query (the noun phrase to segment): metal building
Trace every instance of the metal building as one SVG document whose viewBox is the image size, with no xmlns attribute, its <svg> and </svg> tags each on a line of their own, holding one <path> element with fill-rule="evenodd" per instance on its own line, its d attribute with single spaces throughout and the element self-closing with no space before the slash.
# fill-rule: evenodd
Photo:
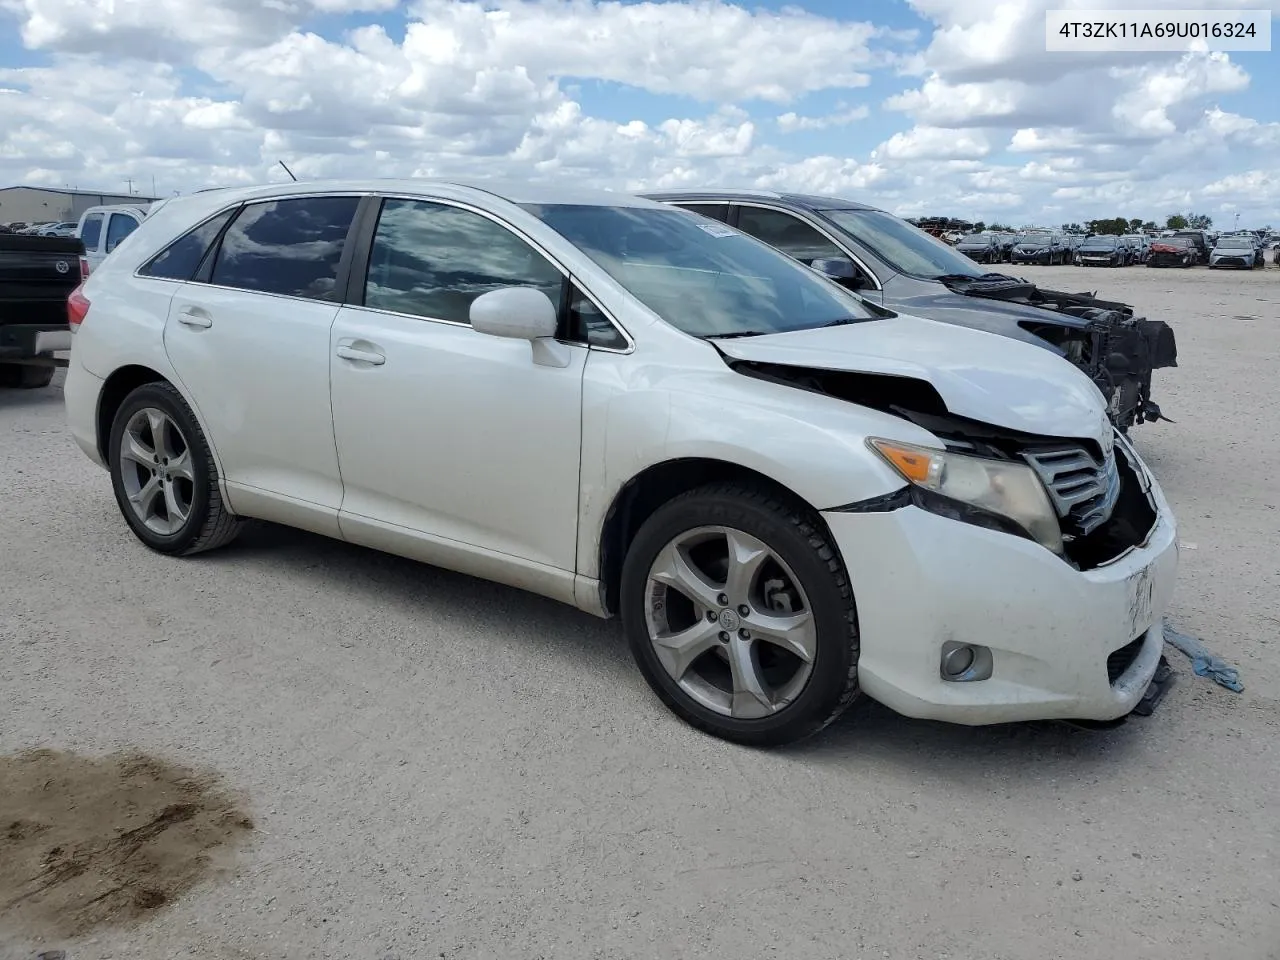
<svg viewBox="0 0 1280 960">
<path fill-rule="evenodd" d="M 92 206 L 114 204 L 147 204 L 158 199 L 134 194 L 117 194 L 23 186 L 0 188 L 0 223 L 24 222 L 28 223 L 78 220 L 82 212 Z"/>
</svg>

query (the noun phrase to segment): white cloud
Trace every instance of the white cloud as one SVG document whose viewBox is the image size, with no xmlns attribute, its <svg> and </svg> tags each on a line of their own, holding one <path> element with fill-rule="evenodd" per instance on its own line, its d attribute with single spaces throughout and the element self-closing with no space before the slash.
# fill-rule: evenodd
<svg viewBox="0 0 1280 960">
<path fill-rule="evenodd" d="M 1015 131 L 1009 143 L 1009 149 L 1014 152 L 1054 152 L 1074 150 L 1083 144 L 1083 138 L 1068 127 L 1049 130 L 1043 130 L 1036 128 L 1022 128 Z"/>
<path fill-rule="evenodd" d="M 1179 127 L 1169 116 L 1170 108 L 1205 95 L 1235 92 L 1248 86 L 1249 76 L 1224 53 L 1187 54 L 1172 65 L 1160 64 L 1134 68 L 1112 69 L 1111 76 L 1121 82 L 1125 90 L 1111 110 L 1117 121 L 1142 134 L 1157 137 L 1175 133 Z"/>
<path fill-rule="evenodd" d="M 804 190 L 819 194 L 835 196 L 861 193 L 869 189 L 887 185 L 893 178 L 886 166 L 875 162 L 862 164 L 852 160 L 830 156 L 818 156 L 782 165 L 770 172 L 758 175 L 750 185 L 761 189 L 790 190 Z"/>
<path fill-rule="evenodd" d="M 1203 193 L 1208 196 L 1217 197 L 1235 197 L 1247 202 L 1256 202 L 1280 199 L 1280 174 L 1271 171 L 1251 170 L 1241 174 L 1230 175 L 1205 186 Z"/>
<path fill-rule="evenodd" d="M 153 173 L 162 192 L 285 177 L 275 162 L 283 158 L 299 176 L 490 175 L 560 178 L 620 189 L 712 185 L 741 185 L 845 195 L 904 213 L 929 212 L 1047 222 L 1123 213 L 1161 218 L 1169 210 L 1231 205 L 1280 222 L 1280 202 L 1266 174 L 1280 140 L 1280 123 L 1243 106 L 1248 60 L 1220 55 L 1045 55 L 1042 12 L 1049 6 L 1103 7 L 1109 0 L 910 0 L 938 28 L 924 46 L 902 52 L 907 35 L 788 7 L 771 11 L 749 0 L 599 0 L 350 0 L 0 0 L 42 66 L 0 70 L 0 180 L 119 189 L 127 176 L 148 187 Z M 870 136 L 869 107 L 856 101 L 872 74 L 891 87 Z M 353 29 L 336 33 L 332 14 L 352 13 Z M 879 7 L 867 3 L 846 15 L 876 17 Z"/>
<path fill-rule="evenodd" d="M 895 134 L 872 152 L 873 159 L 901 160 L 967 158 L 983 157 L 990 152 L 990 146 L 986 138 L 980 131 L 947 129 L 927 126 L 917 126 L 908 131 Z"/>
<path fill-rule="evenodd" d="M 890 98 L 884 103 L 887 109 L 908 113 L 919 123 L 943 126 L 972 126 L 1001 121 L 1017 113 L 1029 95 L 1027 85 L 1015 81 L 1001 80 L 979 83 L 950 84 L 936 74 L 929 77 L 919 89 L 906 91 Z"/>
<path fill-rule="evenodd" d="M 780 130 L 785 133 L 813 130 L 820 130 L 843 126 L 865 119 L 869 116 L 869 108 L 863 105 L 847 109 L 825 116 L 801 116 L 792 111 L 778 116 L 776 121 Z"/>
</svg>

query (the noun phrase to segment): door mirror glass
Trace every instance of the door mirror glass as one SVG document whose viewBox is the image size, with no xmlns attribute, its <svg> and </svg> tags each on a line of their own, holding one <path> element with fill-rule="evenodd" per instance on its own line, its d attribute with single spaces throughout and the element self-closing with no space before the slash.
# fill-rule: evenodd
<svg viewBox="0 0 1280 960">
<path fill-rule="evenodd" d="M 477 331 L 498 337 L 531 340 L 554 337 L 557 332 L 557 310 L 549 297 L 541 290 L 532 287 L 514 286 L 490 291 L 473 300 L 469 309 L 470 323 Z"/>
<path fill-rule="evenodd" d="M 852 261 L 845 258 L 834 258 L 819 258 L 812 261 L 811 268 L 827 277 L 836 281 L 848 289 L 858 289 L 865 285 L 859 271 Z"/>
</svg>

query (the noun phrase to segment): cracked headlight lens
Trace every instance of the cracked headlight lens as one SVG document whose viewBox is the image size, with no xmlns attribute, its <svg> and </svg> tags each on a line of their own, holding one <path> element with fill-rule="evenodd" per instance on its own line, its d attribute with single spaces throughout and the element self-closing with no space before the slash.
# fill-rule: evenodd
<svg viewBox="0 0 1280 960">
<path fill-rule="evenodd" d="M 972 522 L 979 520 L 955 509 L 955 505 L 963 505 L 1013 523 L 1019 531 L 1059 555 L 1064 550 L 1058 518 L 1042 482 L 1032 469 L 1025 464 L 971 456 L 879 438 L 869 438 L 868 443 L 891 467 L 917 490 L 933 495 L 915 498 L 918 505 L 933 512 Z M 998 528 L 999 524 L 979 523 Z"/>
</svg>

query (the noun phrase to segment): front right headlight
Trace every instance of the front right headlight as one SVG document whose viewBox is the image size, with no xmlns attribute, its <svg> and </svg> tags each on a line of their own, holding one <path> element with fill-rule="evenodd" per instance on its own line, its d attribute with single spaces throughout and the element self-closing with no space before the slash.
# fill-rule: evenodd
<svg viewBox="0 0 1280 960">
<path fill-rule="evenodd" d="M 932 512 L 1021 534 L 1035 540 L 1056 554 L 1063 553 L 1063 542 L 1058 518 L 1040 478 L 1027 464 L 972 456 L 871 437 L 868 442 L 872 449 L 916 490 L 925 494 L 913 497 L 915 504 Z M 980 523 L 984 514 L 1006 523 Z M 979 511 L 975 516 L 956 509 L 964 505 Z M 1015 529 L 1007 529 L 1010 521 Z"/>
</svg>

